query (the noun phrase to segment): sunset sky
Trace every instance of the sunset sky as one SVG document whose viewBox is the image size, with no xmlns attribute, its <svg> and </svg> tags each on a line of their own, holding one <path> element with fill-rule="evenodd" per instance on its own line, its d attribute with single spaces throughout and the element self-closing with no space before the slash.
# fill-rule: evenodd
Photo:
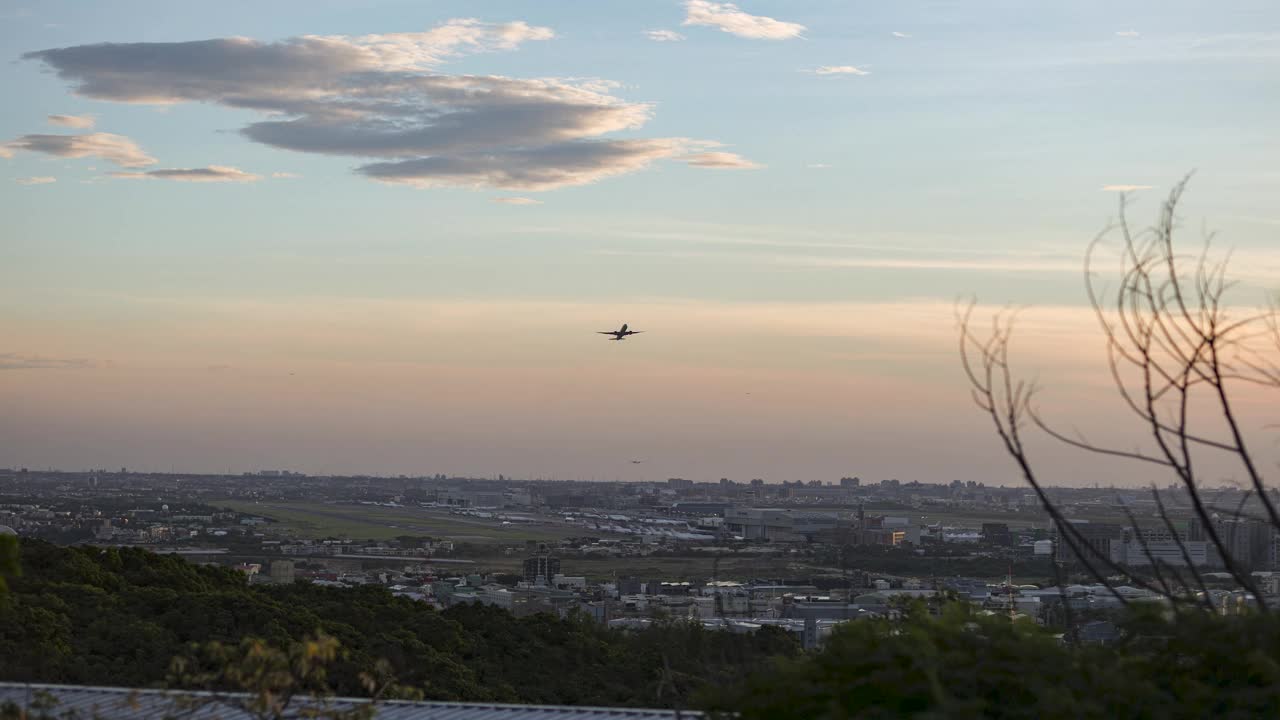
<svg viewBox="0 0 1280 720">
<path fill-rule="evenodd" d="M 1007 305 L 1025 306 L 1015 352 L 1020 368 L 1046 385 L 1042 404 L 1065 422 L 1106 433 L 1121 425 L 1080 281 L 1083 250 L 1129 192 L 1134 222 L 1150 223 L 1172 184 L 1196 170 L 1181 216 L 1189 244 L 1208 228 L 1233 255 L 1241 304 L 1266 304 L 1280 284 L 1280 5 L 1274 0 L 1142 0 L 1032 4 L 1021 0 L 473 2 L 434 0 L 158 1 L 0 0 L 0 466 L 495 475 L 637 480 L 737 478 L 1019 482 L 971 400 L 955 354 L 955 303 L 976 295 L 979 318 Z M 1148 476 L 1038 443 L 1055 482 L 1130 484 Z M 647 333 L 617 344 L 595 333 L 626 323 Z"/>
</svg>

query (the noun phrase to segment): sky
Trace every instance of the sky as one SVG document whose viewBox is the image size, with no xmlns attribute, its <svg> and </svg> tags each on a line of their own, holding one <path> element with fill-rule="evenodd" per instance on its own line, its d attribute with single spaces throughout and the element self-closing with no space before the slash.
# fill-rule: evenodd
<svg viewBox="0 0 1280 720">
<path fill-rule="evenodd" d="M 1242 304 L 1265 304 L 1280 286 L 1280 6 L 1272 0 L 1119 0 L 1048 4 L 1008 0 L 566 1 L 330 0 L 188 3 L 135 0 L 0 0 L 0 433 L 0 466 L 460 475 L 622 480 L 749 478 L 1019 482 L 971 398 L 956 355 L 956 303 L 976 297 L 979 317 L 1012 305 L 1024 308 L 1014 350 L 1019 372 L 1040 381 L 1047 415 L 1129 440 L 1082 287 L 1082 254 L 1127 196 L 1133 221 L 1148 223 L 1175 182 L 1195 170 L 1180 216 L 1189 243 L 1209 228 L 1232 254 Z M 1147 482 L 1142 470 L 1035 443 L 1050 480 L 1070 484 Z M 595 333 L 625 324 L 646 333 L 617 343 Z M 1243 402 L 1263 418 L 1268 401 L 1250 393 Z"/>
</svg>

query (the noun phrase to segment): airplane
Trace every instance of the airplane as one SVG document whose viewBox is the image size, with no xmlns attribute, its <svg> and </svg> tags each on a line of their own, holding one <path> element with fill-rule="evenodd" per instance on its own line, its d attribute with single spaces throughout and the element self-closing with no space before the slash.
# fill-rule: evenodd
<svg viewBox="0 0 1280 720">
<path fill-rule="evenodd" d="M 644 462 L 644 460 L 630 460 L 631 464 L 640 464 Z"/>
<path fill-rule="evenodd" d="M 631 335 L 643 333 L 645 331 L 633 331 L 628 329 L 628 325 L 624 323 L 618 331 L 598 331 L 598 334 L 610 335 L 613 336 L 610 340 L 620 341 Z"/>
</svg>

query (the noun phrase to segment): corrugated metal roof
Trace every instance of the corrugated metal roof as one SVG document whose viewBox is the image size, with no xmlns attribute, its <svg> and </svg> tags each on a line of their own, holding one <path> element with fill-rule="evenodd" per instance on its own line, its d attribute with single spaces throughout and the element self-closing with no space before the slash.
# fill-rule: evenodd
<svg viewBox="0 0 1280 720">
<path fill-rule="evenodd" d="M 177 716 L 187 720 L 252 720 L 253 716 L 235 706 L 236 700 L 248 696 L 235 694 L 217 695 L 209 693 L 66 685 L 7 683 L 0 682 L 0 707 L 9 702 L 27 710 L 42 709 L 51 717 L 73 720 L 169 720 Z M 677 720 L 681 718 L 701 718 L 700 713 L 652 709 L 477 703 L 388 701 L 377 704 L 376 720 Z M 368 701 L 349 698 L 334 698 L 329 707 L 337 709 L 351 708 Z M 306 706 L 299 698 L 298 711 Z"/>
</svg>

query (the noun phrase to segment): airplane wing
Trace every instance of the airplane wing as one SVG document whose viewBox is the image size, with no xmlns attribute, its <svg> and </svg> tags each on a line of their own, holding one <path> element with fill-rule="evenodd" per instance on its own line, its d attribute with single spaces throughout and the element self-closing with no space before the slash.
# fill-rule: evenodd
<svg viewBox="0 0 1280 720">
<path fill-rule="evenodd" d="M 616 335 L 617 333 L 616 332 L 608 331 L 597 331 L 597 334 L 612 335 Z"/>
<path fill-rule="evenodd" d="M 627 333 L 628 335 L 641 334 L 645 332 L 646 331 L 628 331 Z"/>
</svg>

